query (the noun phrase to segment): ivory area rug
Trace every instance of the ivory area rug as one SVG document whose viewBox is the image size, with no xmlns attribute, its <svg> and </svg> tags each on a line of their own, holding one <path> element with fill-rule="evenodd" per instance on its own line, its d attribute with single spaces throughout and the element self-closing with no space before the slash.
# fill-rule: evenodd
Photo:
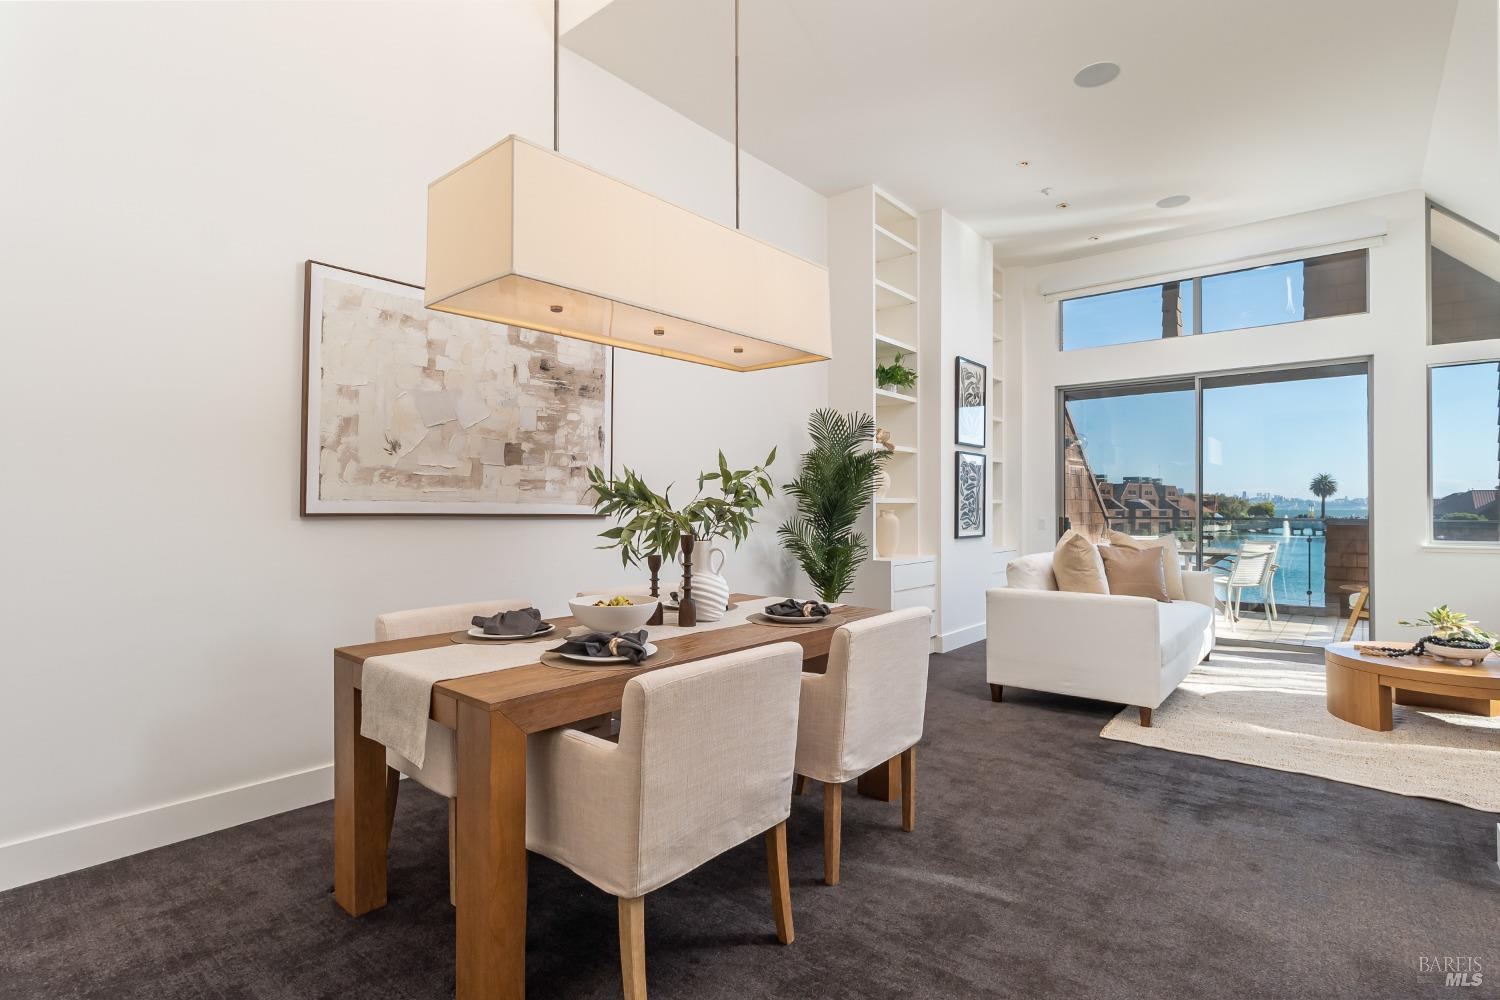
<svg viewBox="0 0 1500 1000">
<path fill-rule="evenodd" d="M 1100 733 L 1104 738 L 1273 769 L 1301 773 L 1407 795 L 1443 800 L 1490 812 L 1500 812 L 1500 719 L 1401 705 L 1394 706 L 1394 729 L 1377 733 L 1337 719 L 1327 712 L 1323 662 L 1305 661 L 1264 653 L 1215 650 L 1211 660 L 1196 667 L 1155 713 L 1151 729 L 1139 726 L 1137 709 L 1130 706 L 1113 718 Z"/>
</svg>

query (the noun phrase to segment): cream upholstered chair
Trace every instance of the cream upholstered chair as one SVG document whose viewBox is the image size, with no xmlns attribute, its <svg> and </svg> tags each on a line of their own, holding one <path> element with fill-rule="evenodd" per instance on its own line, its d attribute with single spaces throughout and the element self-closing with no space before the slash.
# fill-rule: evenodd
<svg viewBox="0 0 1500 1000">
<path fill-rule="evenodd" d="M 455 856 L 457 776 L 455 730 L 428 719 L 425 761 L 420 766 L 387 747 L 387 838 L 388 842 L 399 790 L 399 776 L 403 773 L 448 799 L 450 902 L 456 896 Z M 375 623 L 375 639 L 382 642 L 467 629 L 474 616 L 530 607 L 532 602 L 510 598 L 393 612 L 377 616 Z"/>
<path fill-rule="evenodd" d="M 825 674 L 803 674 L 796 758 L 798 792 L 807 777 L 824 783 L 824 881 L 829 885 L 838 885 L 840 867 L 842 784 L 900 755 L 901 759 L 902 827 L 912 831 L 915 817 L 915 748 L 922 735 L 927 685 L 931 611 L 917 606 L 850 623 L 837 629 L 832 637 Z"/>
<path fill-rule="evenodd" d="M 793 938 L 786 855 L 786 830 L 795 757 L 802 651 L 796 644 L 784 642 L 643 673 L 626 683 L 618 744 L 572 729 L 554 730 L 530 737 L 527 797 L 527 847 L 561 863 L 618 900 L 622 976 L 626 1000 L 645 998 L 644 897 L 747 839 L 764 833 L 777 937 L 787 945 Z"/>
</svg>

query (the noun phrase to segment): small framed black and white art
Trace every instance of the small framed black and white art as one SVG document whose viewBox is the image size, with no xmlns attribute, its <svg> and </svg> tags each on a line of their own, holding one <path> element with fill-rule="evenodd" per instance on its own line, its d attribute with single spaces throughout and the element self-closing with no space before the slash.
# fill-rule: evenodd
<svg viewBox="0 0 1500 1000">
<path fill-rule="evenodd" d="M 986 467 L 986 455 L 982 453 L 955 451 L 955 539 L 983 537 L 986 533 Z"/>
<path fill-rule="evenodd" d="M 986 365 L 957 355 L 956 360 L 955 401 L 956 431 L 955 441 L 958 445 L 980 448 L 986 447 L 988 378 Z"/>
</svg>

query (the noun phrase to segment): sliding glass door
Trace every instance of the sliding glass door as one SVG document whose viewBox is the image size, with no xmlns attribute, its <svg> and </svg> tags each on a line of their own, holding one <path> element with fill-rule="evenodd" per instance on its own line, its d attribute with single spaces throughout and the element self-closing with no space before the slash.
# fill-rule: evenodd
<svg viewBox="0 0 1500 1000">
<path fill-rule="evenodd" d="M 1342 639 L 1352 601 L 1369 609 L 1369 378 L 1367 361 L 1352 361 L 1070 389 L 1061 393 L 1060 531 L 1072 527 L 1097 540 L 1112 529 L 1143 537 L 1176 533 L 1186 565 L 1208 568 L 1217 575 L 1224 634 L 1230 637 L 1307 645 Z M 1357 616 L 1352 626 L 1358 638 L 1366 627 Z"/>
</svg>

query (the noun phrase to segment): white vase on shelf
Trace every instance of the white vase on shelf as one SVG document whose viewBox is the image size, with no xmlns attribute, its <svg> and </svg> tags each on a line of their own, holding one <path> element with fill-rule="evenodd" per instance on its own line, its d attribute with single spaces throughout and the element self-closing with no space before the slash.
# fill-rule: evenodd
<svg viewBox="0 0 1500 1000">
<path fill-rule="evenodd" d="M 882 467 L 877 471 L 876 488 L 876 495 L 880 497 L 887 497 L 891 484 L 891 477 L 889 471 Z"/>
<path fill-rule="evenodd" d="M 889 558 L 894 555 L 899 547 L 901 532 L 901 524 L 899 519 L 893 511 L 886 509 L 879 514 L 876 520 L 876 553 L 879 558 Z"/>
<path fill-rule="evenodd" d="M 715 539 L 697 539 L 694 545 L 691 561 L 691 592 L 696 608 L 698 621 L 716 621 L 722 618 L 727 608 L 730 591 L 728 582 L 721 572 L 727 557 L 723 548 L 714 544 Z M 679 582 L 678 593 L 682 593 L 683 584 Z"/>
</svg>

